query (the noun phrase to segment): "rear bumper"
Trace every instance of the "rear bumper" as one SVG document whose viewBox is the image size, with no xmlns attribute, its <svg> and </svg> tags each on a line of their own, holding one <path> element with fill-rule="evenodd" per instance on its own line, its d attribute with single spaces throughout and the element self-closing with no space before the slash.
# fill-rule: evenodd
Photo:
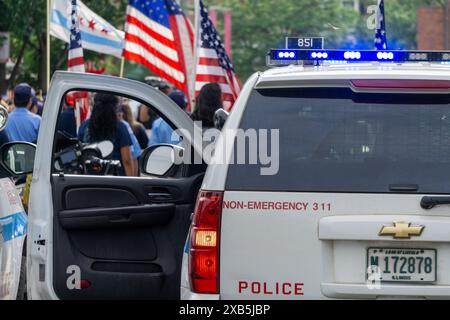
<svg viewBox="0 0 450 320">
<path fill-rule="evenodd" d="M 204 294 L 198 294 L 193 292 L 188 288 L 182 286 L 181 289 L 181 300 L 201 300 L 206 301 L 210 300 L 211 301 L 220 300 L 220 295 Z"/>
<path fill-rule="evenodd" d="M 383 284 L 380 289 L 375 289 L 371 290 L 365 285 L 351 284 L 322 283 L 321 286 L 322 293 L 328 298 L 343 299 L 374 299 L 389 296 L 393 296 L 410 298 L 450 299 L 450 286 L 434 286 L 412 285 L 391 285 Z"/>
</svg>

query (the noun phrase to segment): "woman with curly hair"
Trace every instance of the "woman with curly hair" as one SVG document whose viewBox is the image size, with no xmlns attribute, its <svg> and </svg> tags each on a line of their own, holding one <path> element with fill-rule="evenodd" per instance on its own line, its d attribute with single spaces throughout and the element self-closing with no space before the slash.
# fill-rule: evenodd
<svg viewBox="0 0 450 320">
<path fill-rule="evenodd" d="M 78 134 L 79 140 L 86 143 L 94 143 L 108 140 L 112 142 L 114 146 L 112 157 L 113 160 L 120 160 L 126 176 L 133 176 L 135 171 L 132 159 L 131 150 L 132 140 L 125 124 L 118 120 L 117 114 L 119 103 L 119 97 L 110 94 L 96 93 L 94 100 L 94 104 L 90 118 L 81 124 Z"/>
</svg>

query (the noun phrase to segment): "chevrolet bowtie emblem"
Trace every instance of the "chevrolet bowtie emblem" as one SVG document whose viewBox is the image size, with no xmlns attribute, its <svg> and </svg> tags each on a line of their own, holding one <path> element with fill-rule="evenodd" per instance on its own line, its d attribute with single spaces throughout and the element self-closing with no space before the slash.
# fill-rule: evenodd
<svg viewBox="0 0 450 320">
<path fill-rule="evenodd" d="M 402 222 L 398 223 L 397 222 L 392 226 L 383 226 L 379 234 L 381 236 L 392 236 L 396 239 L 410 239 L 412 235 L 413 236 L 421 236 L 422 233 L 425 227 L 423 226 L 411 226 L 411 223 Z"/>
</svg>

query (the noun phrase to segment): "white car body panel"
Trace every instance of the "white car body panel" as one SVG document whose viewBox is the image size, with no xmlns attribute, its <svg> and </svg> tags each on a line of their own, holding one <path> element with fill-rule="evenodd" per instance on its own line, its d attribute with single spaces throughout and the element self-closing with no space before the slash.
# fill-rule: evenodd
<svg viewBox="0 0 450 320">
<path fill-rule="evenodd" d="M 230 129 L 238 128 L 250 95 L 259 78 L 260 74 L 256 73 L 250 77 L 244 86 L 242 91 L 234 106 L 227 120 L 219 138 L 215 146 L 215 158 L 220 159 L 226 159 L 226 162 L 220 163 L 212 163 L 207 167 L 212 169 L 207 170 L 202 186 L 202 190 L 219 191 L 224 190 L 228 169 L 227 163 L 229 162 L 232 155 L 230 151 L 233 147 L 235 138 L 235 135 Z"/>
<path fill-rule="evenodd" d="M 271 210 L 228 209 L 224 208 L 222 213 L 221 244 L 221 299 L 293 299 L 354 298 L 370 298 L 387 295 L 396 296 L 405 295 L 404 287 L 409 287 L 406 296 L 425 297 L 450 296 L 450 277 L 445 266 L 450 264 L 450 240 L 449 231 L 450 215 L 446 207 L 437 207 L 429 212 L 420 207 L 421 195 L 380 195 L 319 193 L 315 194 L 301 193 L 243 192 L 225 192 L 224 202 L 240 202 L 244 204 L 251 202 L 299 202 L 308 204 L 308 209 L 287 211 Z M 416 286 L 397 284 L 387 285 L 383 284 L 380 290 L 369 290 L 366 281 L 366 248 L 371 247 L 396 247 L 404 248 L 438 249 L 439 254 L 437 283 L 423 292 L 423 285 Z M 304 296 L 239 293 L 239 281 L 267 283 L 272 289 L 275 283 L 304 283 Z M 420 238 L 408 240 L 396 240 L 391 237 L 378 236 L 383 225 L 391 225 L 396 221 L 405 221 L 426 227 Z M 331 211 L 313 211 L 313 203 L 324 204 L 331 204 Z M 352 293 L 351 288 L 356 288 L 358 293 Z"/>
<path fill-rule="evenodd" d="M 208 169 L 202 188 L 206 190 L 224 191 L 224 202 L 304 202 L 309 204 L 308 209 L 299 211 L 265 210 L 252 210 L 244 207 L 232 209 L 225 206 L 222 212 L 220 260 L 220 295 L 199 295 L 189 290 L 187 257 L 185 252 L 183 268 L 182 297 L 186 299 L 206 299 L 210 298 L 227 300 L 252 299 L 258 300 L 271 299 L 390 298 L 394 297 L 415 298 L 450 298 L 450 277 L 445 267 L 450 265 L 450 215 L 446 206 L 425 210 L 420 207 L 421 195 L 350 194 L 324 193 L 239 192 L 226 190 L 227 167 L 211 165 Z M 291 66 L 273 69 L 261 74 L 257 80 L 254 88 L 321 87 L 335 87 L 344 81 L 370 79 L 387 80 L 450 80 L 450 67 L 437 64 L 420 63 L 399 65 L 391 64 L 369 63 L 315 67 Z M 367 247 L 386 247 L 438 249 L 437 280 L 433 285 L 404 283 L 381 284 L 381 288 L 373 290 L 366 282 Z M 421 237 L 404 240 L 378 236 L 382 226 L 402 221 L 426 226 Z M 246 105 L 238 104 L 230 116 L 225 128 L 238 129 Z M 288 284 L 289 292 L 297 284 L 301 285 L 300 295 L 275 293 L 284 284 Z M 252 289 L 239 290 L 240 282 L 256 283 L 261 287 L 261 293 L 251 293 Z M 331 204 L 330 212 L 317 212 L 310 208 L 312 203 Z M 251 88 L 246 87 L 240 98 L 242 102 L 246 101 Z M 230 143 L 226 145 L 225 151 L 219 150 L 218 156 L 223 152 L 230 154 L 234 146 Z M 390 89 L 376 89 L 376 92 L 396 92 Z M 450 93 L 445 89 L 432 91 L 436 93 Z M 409 89 L 405 92 L 418 92 L 418 89 Z"/>
<path fill-rule="evenodd" d="M 241 120 L 248 98 L 256 83 L 260 75 L 259 73 L 256 73 L 251 76 L 244 86 L 238 99 L 233 107 L 233 110 L 230 115 L 215 146 L 215 156 L 219 159 L 229 159 L 231 155 L 228 150 L 232 150 L 234 142 L 234 135 L 231 133 L 225 136 L 225 133 L 228 129 L 237 128 Z M 219 191 L 224 190 L 228 170 L 228 166 L 223 163 L 212 163 L 207 167 L 210 168 L 206 173 L 202 185 L 202 190 Z M 218 300 L 220 295 L 204 295 L 192 293 L 189 288 L 188 255 L 187 249 L 185 250 L 183 256 L 182 265 L 181 288 L 181 300 Z"/>
</svg>

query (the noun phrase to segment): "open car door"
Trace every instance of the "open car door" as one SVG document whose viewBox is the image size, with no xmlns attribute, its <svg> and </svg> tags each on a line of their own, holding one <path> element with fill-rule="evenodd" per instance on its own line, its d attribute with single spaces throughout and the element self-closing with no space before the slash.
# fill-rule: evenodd
<svg viewBox="0 0 450 320">
<path fill-rule="evenodd" d="M 43 121 L 40 130 L 30 200 L 29 223 L 29 237 L 27 246 L 28 264 L 28 293 L 30 299 L 178 299 L 180 292 L 180 272 L 183 247 L 188 231 L 197 193 L 203 179 L 203 170 L 185 166 L 176 177 L 126 177 L 56 174 L 53 169 L 53 155 L 58 117 L 65 94 L 74 90 L 104 92 L 126 97 L 153 107 L 156 112 L 176 128 L 184 130 L 183 145 L 190 145 L 190 157 L 199 157 L 202 153 L 201 141 L 196 143 L 193 138 L 197 134 L 201 135 L 201 131 L 183 110 L 175 105 L 167 96 L 145 84 L 130 80 L 98 75 L 57 72 L 53 78 L 44 110 Z"/>
</svg>

